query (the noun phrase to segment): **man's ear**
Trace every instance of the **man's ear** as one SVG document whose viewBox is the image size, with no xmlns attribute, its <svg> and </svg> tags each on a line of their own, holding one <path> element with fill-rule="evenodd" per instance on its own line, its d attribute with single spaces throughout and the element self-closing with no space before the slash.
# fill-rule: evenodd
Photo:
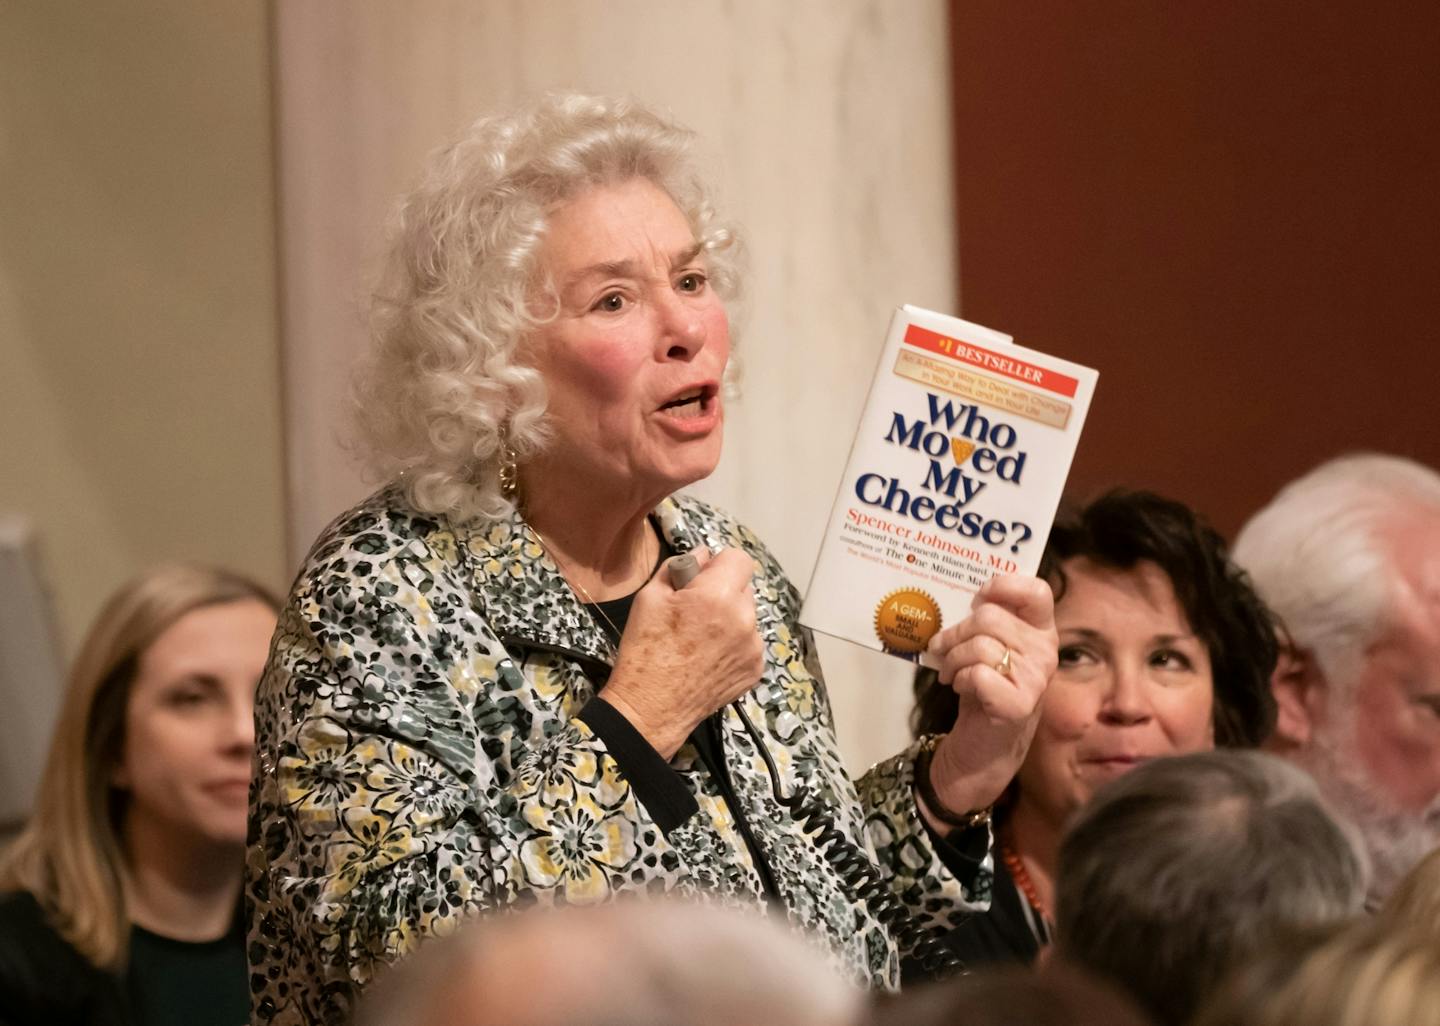
<svg viewBox="0 0 1440 1026">
<path fill-rule="evenodd" d="M 1267 747 L 1281 753 L 1306 747 L 1325 720 L 1329 686 L 1311 652 L 1284 645 L 1281 650 L 1271 681 L 1271 689 L 1277 705 L 1276 725 Z"/>
</svg>

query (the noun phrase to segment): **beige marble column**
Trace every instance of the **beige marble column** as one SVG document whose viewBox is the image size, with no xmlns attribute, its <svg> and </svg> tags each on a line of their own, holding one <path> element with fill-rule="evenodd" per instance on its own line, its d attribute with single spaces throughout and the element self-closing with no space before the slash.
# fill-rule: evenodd
<svg viewBox="0 0 1440 1026">
<path fill-rule="evenodd" d="M 154 562 L 178 558 L 225 564 L 281 589 L 287 583 L 275 283 L 268 32 L 263 4 L 145 0 L 124 4 L 48 0 L 42 3 L 0 3 L 0 513 L 22 514 L 35 527 L 37 571 L 47 583 L 64 655 L 71 656 L 112 590 Z M 0 711 L 0 745 L 10 736 Z"/>
<path fill-rule="evenodd" d="M 283 319 L 292 555 L 297 560 L 323 523 L 367 490 L 341 445 L 345 388 L 350 366 L 366 341 L 366 293 L 387 212 L 432 148 L 479 112 L 555 87 L 630 94 L 670 111 L 704 138 L 726 207 L 745 229 L 751 268 L 745 302 L 735 313 L 745 371 L 742 400 L 731 408 L 722 467 L 696 491 L 736 512 L 765 539 L 804 590 L 891 309 L 905 301 L 952 312 L 956 307 L 946 40 L 943 0 L 735 0 L 729 3 L 634 0 L 422 0 L 402 5 L 374 0 L 307 0 L 276 4 Z M 909 703 L 907 666 L 824 638 L 821 647 L 846 757 L 856 769 L 900 747 Z"/>
</svg>

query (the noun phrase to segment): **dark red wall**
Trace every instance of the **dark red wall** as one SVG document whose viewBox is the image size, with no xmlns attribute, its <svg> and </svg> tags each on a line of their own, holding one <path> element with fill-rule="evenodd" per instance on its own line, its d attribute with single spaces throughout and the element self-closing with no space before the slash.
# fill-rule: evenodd
<svg viewBox="0 0 1440 1026">
<path fill-rule="evenodd" d="M 1018 3 L 1013 0 L 955 0 L 952 10 L 962 316 L 1016 335 L 1018 342 L 1096 367 L 1102 375 L 1070 483 L 1077 494 L 1120 483 L 1153 488 L 1194 504 L 1228 535 L 1284 481 L 1343 449 L 1374 448 L 1440 462 L 1440 4 L 1170 2 Z"/>
</svg>

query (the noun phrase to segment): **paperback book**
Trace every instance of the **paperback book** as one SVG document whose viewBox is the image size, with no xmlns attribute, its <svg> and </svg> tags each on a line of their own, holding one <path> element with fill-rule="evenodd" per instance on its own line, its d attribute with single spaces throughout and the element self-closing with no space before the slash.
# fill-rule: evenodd
<svg viewBox="0 0 1440 1026">
<path fill-rule="evenodd" d="M 1094 370 L 1014 344 L 1010 336 L 949 316 L 905 305 L 896 311 L 871 385 L 800 615 L 809 628 L 919 663 L 933 634 L 967 616 L 975 592 L 995 573 L 1036 573 L 1098 378 Z"/>
</svg>

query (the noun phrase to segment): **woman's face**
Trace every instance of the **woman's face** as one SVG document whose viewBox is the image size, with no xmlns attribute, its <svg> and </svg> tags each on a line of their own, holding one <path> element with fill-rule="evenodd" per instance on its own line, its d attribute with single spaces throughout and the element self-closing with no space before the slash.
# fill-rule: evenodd
<svg viewBox="0 0 1440 1026">
<path fill-rule="evenodd" d="M 1068 585 L 1056 609 L 1060 662 L 1045 694 L 1036 734 L 1019 774 L 1021 800 L 1035 804 L 1057 825 L 1085 803 L 1098 788 L 1147 759 L 1213 748 L 1213 679 L 1208 650 L 1194 635 L 1176 598 L 1171 581 L 1157 565 L 1145 561 L 1126 571 L 1103 567 L 1079 557 L 1063 564 Z"/>
<path fill-rule="evenodd" d="M 723 305 L 709 284 L 707 264 L 685 217 L 666 193 L 645 178 L 593 187 L 555 209 L 541 251 L 542 265 L 559 291 L 560 313 L 532 337 L 531 361 L 545 376 L 553 441 L 544 454 L 521 472 L 527 490 L 540 483 L 603 501 L 633 498 L 649 503 L 711 473 L 720 457 L 723 419 L 719 385 L 729 356 L 728 322 Z"/>
<path fill-rule="evenodd" d="M 171 625 L 141 654 L 128 699 L 122 757 L 112 782 L 127 793 L 126 833 L 138 827 L 173 838 L 177 844 L 244 845 L 248 790 L 251 768 L 254 693 L 265 663 L 277 615 L 263 602 L 247 599 L 194 609 Z"/>
</svg>

